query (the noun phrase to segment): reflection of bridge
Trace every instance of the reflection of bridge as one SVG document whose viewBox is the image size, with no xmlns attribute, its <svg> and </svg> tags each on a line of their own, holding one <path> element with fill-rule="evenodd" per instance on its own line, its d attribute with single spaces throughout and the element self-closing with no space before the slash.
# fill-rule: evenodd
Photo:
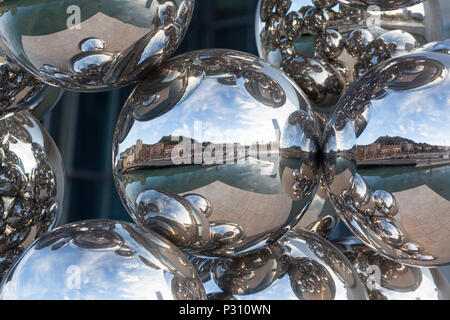
<svg viewBox="0 0 450 320">
<path fill-rule="evenodd" d="M 375 159 L 369 159 L 361 160 L 357 161 L 357 166 L 361 168 L 368 167 L 366 168 L 375 167 L 379 167 L 400 166 L 414 166 L 417 168 L 426 168 L 437 167 L 441 166 L 450 165 L 450 158 L 442 158 L 436 159 L 437 158 L 433 159 Z"/>
</svg>

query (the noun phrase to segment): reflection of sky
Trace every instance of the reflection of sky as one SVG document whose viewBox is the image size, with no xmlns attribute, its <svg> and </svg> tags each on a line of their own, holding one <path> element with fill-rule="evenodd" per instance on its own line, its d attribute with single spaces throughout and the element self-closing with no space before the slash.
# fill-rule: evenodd
<svg viewBox="0 0 450 320">
<path fill-rule="evenodd" d="M 173 293 L 171 287 L 171 281 L 173 277 L 158 259 L 149 252 L 140 244 L 128 236 L 124 239 L 129 246 L 135 250 L 135 255 L 131 257 L 126 257 L 116 254 L 115 251 L 118 247 L 107 249 L 83 249 L 70 242 L 69 245 L 52 251 L 51 246 L 38 250 L 30 248 L 28 253 L 24 255 L 17 267 L 10 282 L 3 289 L 2 294 L 11 299 L 72 299 L 156 299 L 160 298 L 167 299 L 173 298 Z M 155 270 L 141 261 L 140 255 L 155 265 L 159 269 Z M 173 267 L 179 267 L 180 260 Z M 121 235 L 126 236 L 125 232 L 121 230 Z M 155 249 L 159 251 L 159 247 L 155 245 Z M 79 278 L 79 286 L 76 285 Z M 118 226 L 118 230 L 123 228 Z"/>
<path fill-rule="evenodd" d="M 244 79 L 238 79 L 238 87 L 225 86 L 210 78 L 203 80 L 195 92 L 184 101 L 162 116 L 147 122 L 135 122 L 128 135 L 119 148 L 119 153 L 136 144 L 137 139 L 142 139 L 144 144 L 155 144 L 164 136 L 183 136 L 192 137 L 198 141 L 207 141 L 215 143 L 240 143 L 244 145 L 250 145 L 255 142 L 266 142 L 275 141 L 277 136 L 272 119 L 277 120 L 279 128 L 284 125 L 284 120 L 299 106 L 294 106 L 288 97 L 285 107 L 275 108 L 268 107 L 257 101 L 244 89 Z"/>
<path fill-rule="evenodd" d="M 372 100 L 372 114 L 367 127 L 358 139 L 358 145 L 367 145 L 372 143 L 381 136 L 398 136 L 410 139 L 418 143 L 427 143 L 433 145 L 450 146 L 450 134 L 449 130 L 450 114 L 448 106 L 450 102 L 450 97 L 447 89 L 449 84 L 447 79 L 436 86 L 427 88 L 428 89 L 405 92 L 395 92 L 391 91 L 386 97 L 380 100 Z"/>
<path fill-rule="evenodd" d="M 21 140 L 17 140 L 17 141 L 9 143 L 9 149 L 14 153 L 20 157 L 20 164 L 24 168 L 25 172 L 31 174 L 32 170 L 36 167 L 36 159 L 35 159 L 31 144 L 22 142 Z M 31 118 L 27 116 L 27 120 L 31 121 L 33 125 L 32 127 L 24 124 L 13 124 L 13 126 L 21 126 L 20 130 L 25 130 L 29 133 L 33 140 L 33 142 L 44 148 L 44 138 L 41 130 L 37 123 Z M 0 125 L 6 125 L 6 124 L 0 121 Z M 17 137 L 20 138 L 20 136 Z"/>
<path fill-rule="evenodd" d="M 409 7 L 405 8 L 406 10 L 411 12 L 412 13 L 420 13 L 424 15 L 424 7 L 423 3 Z M 403 13 L 403 9 L 399 9 L 397 10 L 388 11 L 391 13 Z"/>
</svg>

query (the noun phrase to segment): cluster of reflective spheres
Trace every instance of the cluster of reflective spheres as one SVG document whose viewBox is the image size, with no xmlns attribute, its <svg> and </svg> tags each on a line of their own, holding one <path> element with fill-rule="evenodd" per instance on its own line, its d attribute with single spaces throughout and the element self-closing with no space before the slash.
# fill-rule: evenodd
<svg viewBox="0 0 450 320">
<path fill-rule="evenodd" d="M 384 11 L 380 14 L 379 10 L 396 9 L 418 3 L 422 1 L 342 1 L 338 4 L 338 0 L 259 0 L 256 18 L 256 39 L 260 56 L 274 65 L 278 66 L 294 80 L 306 94 L 316 110 L 329 114 L 347 87 L 376 64 L 406 53 L 418 46 L 418 40 L 427 37 L 440 39 L 437 31 L 426 25 L 423 11 L 408 11 L 407 15 L 395 11 Z M 367 6 L 361 7 L 364 3 L 381 6 L 377 10 L 361 10 L 357 8 L 367 9 Z M 430 14 L 436 14 L 432 10 L 428 10 Z M 415 33 L 411 34 L 404 29 Z"/>
<path fill-rule="evenodd" d="M 445 183 L 439 184 L 439 172 L 447 172 L 449 135 L 445 130 L 448 119 L 448 86 L 449 55 L 441 52 L 447 43 L 443 42 L 391 60 L 374 68 L 351 87 L 339 102 L 327 126 L 321 143 L 317 120 L 307 101 L 290 80 L 267 63 L 249 55 L 233 51 L 207 50 L 192 52 L 172 59 L 162 65 L 155 75 L 137 86 L 119 117 L 114 138 L 114 179 L 124 204 L 136 223 L 160 233 L 191 254 L 215 257 L 231 256 L 251 251 L 274 242 L 295 226 L 312 230 L 329 217 L 313 214 L 307 210 L 318 188 L 322 168 L 325 189 L 336 211 L 365 244 L 393 260 L 417 266 L 433 266 L 449 264 L 450 252 L 447 247 L 449 215 L 449 193 Z M 405 174 L 426 176 L 411 178 L 412 182 L 373 186 L 358 171 L 371 172 L 399 164 L 406 165 Z M 436 170 L 438 177 L 426 178 L 427 170 Z M 414 101 L 426 101 L 426 107 Z M 407 149 L 403 153 L 394 148 Z"/>
<path fill-rule="evenodd" d="M 36 239 L 53 228 L 57 221 L 64 196 L 64 175 L 62 161 L 58 149 L 49 135 L 36 118 L 27 112 L 22 112 L 0 120 L 0 272 L 1 279 L 14 260 L 18 256 Z"/>
<path fill-rule="evenodd" d="M 403 263 L 419 266 L 435 266 L 448 264 L 450 260 L 450 251 L 447 244 L 450 239 L 450 197 L 447 180 L 448 176 L 450 132 L 446 123 L 450 120 L 449 105 L 449 80 L 450 56 L 440 50 L 447 45 L 443 43 L 420 49 L 415 53 L 392 59 L 374 68 L 354 84 L 340 100 L 324 132 L 323 141 L 324 162 L 323 167 L 328 194 L 336 210 L 352 230 L 365 244 L 391 259 Z M 397 179 L 386 170 L 383 183 L 371 184 L 371 177 L 377 170 L 400 164 L 405 165 L 401 178 Z"/>
<path fill-rule="evenodd" d="M 445 130 L 448 119 L 448 72 L 450 65 L 447 42 L 429 44 L 411 54 L 392 59 L 374 68 L 351 87 L 340 101 L 321 138 L 317 119 L 308 101 L 292 80 L 266 62 L 254 56 L 230 50 L 202 50 L 185 54 L 168 60 L 136 87 L 120 114 L 114 137 L 114 179 L 123 203 L 137 225 L 114 222 L 84 222 L 60 228 L 33 244 L 17 262 L 4 280 L 1 293 L 3 298 L 34 297 L 26 288 L 40 287 L 44 278 L 51 277 L 53 285 L 41 297 L 108 298 L 100 289 L 107 284 L 118 290 L 113 296 L 123 298 L 226 299 L 230 298 L 367 299 L 366 291 L 372 298 L 431 297 L 426 289 L 435 290 L 434 298 L 446 297 L 448 290 L 441 274 L 404 266 L 436 266 L 449 264 L 448 236 L 449 210 L 448 190 L 438 177 L 447 170 L 448 134 Z M 306 230 L 318 231 L 331 217 L 312 214 L 308 209 L 318 188 L 322 170 L 325 189 L 338 214 L 364 244 L 393 263 L 380 262 L 382 282 L 374 287 L 365 267 L 360 266 L 362 257 L 351 262 L 330 243 Z M 414 175 L 413 183 L 389 183 L 372 186 L 370 172 L 378 167 L 385 168 L 396 161 L 415 163 L 404 170 Z M 36 279 L 27 271 L 50 260 L 63 271 L 51 275 L 44 272 Z M 120 270 L 129 264 L 131 278 L 151 279 L 153 286 L 145 292 L 140 285 L 126 287 L 127 273 Z M 396 159 L 395 146 L 386 143 L 392 140 L 410 151 L 408 157 Z M 185 267 L 181 273 L 168 262 L 168 253 Z M 199 278 L 183 254 L 188 254 L 199 272 Z M 371 257 L 374 253 L 361 248 L 355 254 Z M 430 172 L 439 176 L 422 180 L 419 176 Z M 162 280 L 161 273 L 171 274 L 171 281 Z M 386 155 L 393 151 L 393 157 L 379 156 L 378 148 Z M 76 261 L 87 261 L 86 256 L 94 262 L 85 265 Z M 92 280 L 91 272 L 104 275 Z M 68 257 L 78 256 L 74 263 Z M 416 101 L 427 102 L 415 106 Z"/>
<path fill-rule="evenodd" d="M 30 4 L 19 1 L 10 1 L 0 4 L 0 33 L 9 56 L 16 61 L 37 78 L 44 82 L 67 89 L 82 91 L 102 91 L 130 84 L 139 80 L 148 69 L 157 65 L 172 55 L 185 35 L 193 12 L 194 0 L 174 0 L 160 1 L 134 0 L 130 1 L 107 0 L 91 1 L 87 0 L 65 1 L 51 1 L 37 0 Z"/>
<path fill-rule="evenodd" d="M 183 38 L 193 11 L 194 0 L 154 1 L 128 1 L 124 7 L 111 0 L 99 1 L 72 1 L 73 21 L 56 13 L 62 8 L 58 2 L 34 1 L 32 9 L 18 0 L 0 4 L 0 30 L 7 55 L 0 64 L 0 276 L 7 272 L 0 288 L 0 299 L 389 299 L 424 298 L 449 299 L 450 287 L 439 270 L 418 269 L 450 264 L 450 190 L 448 186 L 450 144 L 448 76 L 450 66 L 449 41 L 430 43 L 417 49 L 418 41 L 406 31 L 368 28 L 360 9 L 376 4 L 382 10 L 393 10 L 416 4 L 422 1 L 343 1 L 331 0 L 261 0 L 258 6 L 257 35 L 260 54 L 269 62 L 238 51 L 210 49 L 192 52 L 167 60 Z M 39 117 L 57 103 L 62 88 L 79 91 L 101 91 L 130 84 L 139 81 L 120 114 L 114 134 L 113 148 L 114 180 L 122 202 L 136 224 L 106 220 L 85 221 L 63 226 L 47 233 L 56 224 L 64 193 L 64 173 L 57 148 L 31 112 Z M 319 236 L 327 237 L 336 224 L 337 217 L 309 208 L 328 199 L 341 219 L 363 243 L 346 239 L 332 244 Z M 316 111 L 328 111 L 338 102 L 323 132 L 324 121 Z M 405 166 L 400 178 L 388 168 L 401 164 Z M 68 26 L 77 20 L 77 10 L 83 11 L 83 20 Z M 273 66 L 280 66 L 293 80 Z M 56 21 L 40 24 L 51 16 Z M 41 28 L 29 22 L 39 21 Z"/>
<path fill-rule="evenodd" d="M 1 41 L 0 66 L 0 279 L 7 272 L 11 265 L 33 241 L 57 225 L 64 196 L 64 172 L 60 155 L 52 139 L 36 118 L 40 118 L 58 103 L 64 89 L 78 91 L 103 91 L 131 84 L 142 78 L 146 71 L 167 59 L 177 48 L 185 34 L 194 9 L 194 0 L 154 1 L 57 1 L 40 1 L 31 3 L 19 1 L 1 2 L 0 7 L 0 27 Z"/>
<path fill-rule="evenodd" d="M 320 170 L 317 156 L 320 135 L 314 114 L 304 95 L 291 80 L 268 63 L 254 56 L 235 51 L 218 49 L 191 52 L 171 59 L 156 70 L 147 80 L 140 83 L 131 95 L 119 116 L 114 136 L 113 154 L 115 183 L 124 205 L 136 223 L 161 233 L 175 244 L 195 254 L 210 256 L 229 256 L 255 249 L 277 240 L 301 220 L 314 196 L 318 185 Z M 310 217 L 314 221 L 319 217 Z"/>
</svg>

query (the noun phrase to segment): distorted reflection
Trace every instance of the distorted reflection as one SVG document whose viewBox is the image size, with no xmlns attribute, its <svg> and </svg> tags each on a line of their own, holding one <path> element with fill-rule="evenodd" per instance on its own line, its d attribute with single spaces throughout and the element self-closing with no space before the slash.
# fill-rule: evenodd
<svg viewBox="0 0 450 320">
<path fill-rule="evenodd" d="M 363 8 L 367 8 L 370 6 L 376 6 L 382 10 L 393 10 L 411 6 L 417 4 L 424 2 L 426 0 L 337 0 L 344 4 L 349 4 L 347 5 Z"/>
<path fill-rule="evenodd" d="M 159 233 L 171 241 L 176 245 L 185 248 L 200 249 L 205 247 L 210 240 L 210 228 L 205 216 L 185 199 L 177 195 L 154 189 L 148 189 L 143 191 L 137 196 L 135 209 L 132 211 L 135 215 L 134 219 L 147 229 L 152 229 Z"/>
<path fill-rule="evenodd" d="M 63 226 L 45 235 L 36 241 L 17 262 L 10 271 L 2 284 L 0 295 L 1 299 L 34 299 L 45 300 L 80 299 L 101 300 L 118 299 L 182 300 L 205 299 L 205 293 L 197 274 L 193 267 L 178 248 L 163 238 L 151 232 L 147 232 L 132 224 L 109 220 L 92 220 Z"/>
<path fill-rule="evenodd" d="M 335 243 L 338 248 L 346 255 L 353 264 L 366 288 L 371 300 L 448 300 L 450 297 L 450 286 L 444 274 L 438 268 L 419 268 L 403 265 L 383 257 L 362 244 L 354 238 L 340 240 Z"/>
<path fill-rule="evenodd" d="M 450 132 L 446 129 L 450 120 L 448 91 L 450 58 L 447 54 L 427 52 L 423 51 L 393 59 L 375 68 L 356 83 L 341 100 L 327 126 L 324 136 L 324 178 L 330 198 L 339 214 L 362 241 L 382 254 L 401 263 L 422 266 L 436 266 L 450 263 L 450 251 L 447 244 L 450 239 L 450 187 L 448 183 L 450 171 Z"/>
<path fill-rule="evenodd" d="M 353 267 L 346 257 L 326 240 L 308 231 L 296 230 L 288 234 L 279 242 L 256 251 L 228 259 L 220 260 L 197 260 L 197 270 L 203 274 L 202 280 L 209 298 L 218 299 L 231 297 L 241 300 L 285 300 L 289 299 L 312 300 L 352 300 L 367 299 L 367 294 Z M 209 270 L 212 276 L 207 275 Z"/>
<path fill-rule="evenodd" d="M 196 194 L 185 194 L 183 197 L 188 200 L 191 204 L 192 205 L 198 209 L 208 218 L 212 215 L 213 211 L 213 209 L 211 205 L 208 200 L 201 196 Z"/>
<path fill-rule="evenodd" d="M 0 271 L 0 279 L 4 275 L 14 259 L 38 237 L 52 228 L 58 218 L 64 195 L 64 176 L 61 158 L 52 139 L 36 119 L 27 112 L 23 112 L 0 120 Z"/>
<path fill-rule="evenodd" d="M 178 216 L 187 216 L 187 211 L 202 215 L 193 228 L 209 229 L 211 223 L 214 242 L 198 241 L 194 238 L 182 240 L 199 246 L 181 245 L 185 248 L 202 251 L 203 256 L 228 256 L 246 250 L 256 249 L 267 243 L 275 241 L 305 216 L 305 212 L 314 197 L 319 180 L 318 145 L 320 138 L 316 119 L 307 101 L 290 79 L 269 64 L 251 55 L 231 50 L 201 50 L 176 57 L 165 63 L 136 88 L 129 98 L 118 120 L 114 137 L 114 176 L 117 189 L 131 216 L 142 226 L 169 220 L 177 223 Z M 143 191 L 150 189 L 154 198 L 159 191 L 160 204 L 154 199 L 138 213 L 136 200 Z M 160 208 L 163 203 L 170 213 Z M 183 229 L 172 226 L 174 231 Z M 210 221 L 205 226 L 204 218 Z"/>
<path fill-rule="evenodd" d="M 50 87 L 32 76 L 21 67 L 13 62 L 4 54 L 3 49 L 0 48 L 0 119 L 24 110 L 29 110 L 36 118 L 41 118 L 44 114 L 54 107 L 59 100 L 62 94 L 62 90 L 57 88 Z"/>
<path fill-rule="evenodd" d="M 337 102 L 348 86 L 375 65 L 391 58 L 402 55 L 424 43 L 440 39 L 443 33 L 431 19 L 444 16 L 439 6 L 430 6 L 425 9 L 421 1 L 383 1 L 383 9 L 390 9 L 390 11 L 363 10 L 345 5 L 359 1 L 340 1 L 296 0 L 259 0 L 256 21 L 256 39 L 259 55 L 274 65 L 282 68 L 302 89 L 307 95 L 316 111 L 329 115 Z M 406 7 L 400 10 L 393 10 L 401 7 Z"/>
<path fill-rule="evenodd" d="M 432 42 L 428 43 L 422 47 L 415 49 L 414 52 L 419 52 L 423 51 L 436 52 L 441 53 L 450 54 L 450 38 L 446 40 L 437 42 Z"/>
<path fill-rule="evenodd" d="M 165 60 L 175 51 L 185 34 L 193 12 L 194 0 L 167 0 L 163 1 L 151 0 L 103 0 L 49 1 L 40 0 L 31 2 L 15 1 L 3 1 L 0 5 L 0 32 L 5 45 L 12 58 L 41 80 L 54 85 L 73 90 L 92 91 L 104 90 L 129 84 L 142 77 L 147 69 L 155 66 Z"/>
</svg>

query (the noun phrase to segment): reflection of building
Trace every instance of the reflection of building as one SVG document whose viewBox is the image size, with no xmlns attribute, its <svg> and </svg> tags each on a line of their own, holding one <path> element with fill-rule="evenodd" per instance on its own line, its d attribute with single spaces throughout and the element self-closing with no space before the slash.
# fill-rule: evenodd
<svg viewBox="0 0 450 320">
<path fill-rule="evenodd" d="M 381 154 L 384 156 L 391 156 L 396 154 L 400 154 L 402 152 L 402 148 L 401 145 L 386 145 L 381 147 Z"/>
<path fill-rule="evenodd" d="M 142 140 L 138 139 L 135 144 L 120 154 L 119 168 L 125 169 L 144 167 L 148 165 L 165 166 L 169 166 L 183 164 L 201 164 L 205 165 L 229 163 L 245 158 L 252 157 L 262 160 L 272 156 L 278 156 L 278 145 L 275 146 L 271 143 L 266 143 L 254 142 L 251 146 L 243 145 L 239 143 L 220 143 L 216 144 L 209 142 L 200 143 L 191 138 L 185 137 L 180 137 L 164 136 L 161 140 L 154 144 L 144 144 Z"/>
<path fill-rule="evenodd" d="M 405 142 L 401 143 L 401 151 L 405 153 L 409 153 L 414 152 L 414 144 Z"/>
<path fill-rule="evenodd" d="M 410 159 L 422 157 L 445 157 L 443 154 L 449 150 L 449 146 L 443 146 L 431 145 L 424 143 L 417 143 L 411 140 L 400 137 L 383 136 L 378 138 L 375 142 L 369 145 L 362 146 L 358 146 L 355 151 L 356 155 L 359 160 L 366 160 L 384 158 L 388 157 L 389 158 Z"/>
<path fill-rule="evenodd" d="M 141 139 L 136 142 L 136 152 L 135 161 L 140 162 L 140 161 L 144 161 L 147 159 L 151 159 L 160 158 L 164 157 L 164 152 L 165 148 L 163 143 L 159 142 L 155 144 L 151 145 L 144 145 Z"/>
<path fill-rule="evenodd" d="M 367 146 L 362 146 L 357 148 L 356 152 L 359 158 L 361 159 L 365 159 L 376 158 L 380 156 L 381 152 L 381 144 L 379 143 L 374 143 Z"/>
</svg>

